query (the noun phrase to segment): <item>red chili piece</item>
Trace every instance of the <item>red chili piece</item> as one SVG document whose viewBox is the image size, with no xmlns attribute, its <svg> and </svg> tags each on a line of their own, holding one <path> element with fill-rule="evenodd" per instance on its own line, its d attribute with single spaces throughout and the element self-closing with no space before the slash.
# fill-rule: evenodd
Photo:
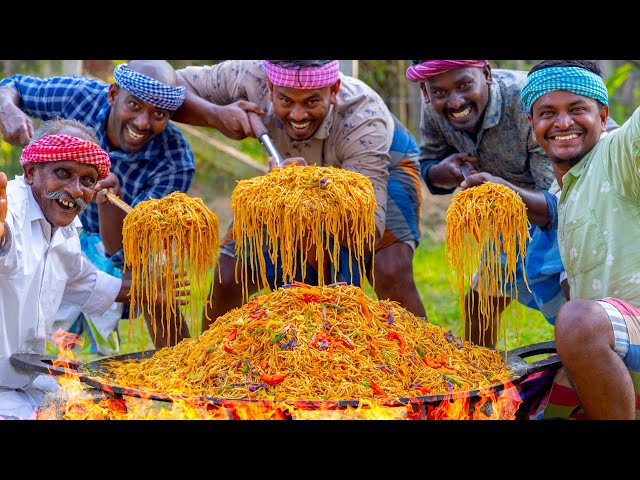
<svg viewBox="0 0 640 480">
<path fill-rule="evenodd" d="M 280 374 L 276 374 L 272 375 L 261 373 L 259 377 L 263 380 L 262 381 L 271 386 L 279 384 L 283 382 L 285 378 L 285 376 Z"/>
<path fill-rule="evenodd" d="M 376 395 L 385 396 L 386 394 L 386 392 L 377 385 L 373 380 L 369 380 L 370 385 Z"/>
<path fill-rule="evenodd" d="M 234 329 L 227 337 L 227 341 L 231 342 L 231 341 L 235 340 L 235 339 L 237 335 L 237 329 Z"/>
<path fill-rule="evenodd" d="M 394 331 L 390 331 L 387 335 L 387 339 L 391 340 L 394 339 L 398 341 L 400 346 L 400 354 L 402 354 L 405 348 L 406 344 L 405 340 L 404 339 L 398 332 Z"/>
</svg>

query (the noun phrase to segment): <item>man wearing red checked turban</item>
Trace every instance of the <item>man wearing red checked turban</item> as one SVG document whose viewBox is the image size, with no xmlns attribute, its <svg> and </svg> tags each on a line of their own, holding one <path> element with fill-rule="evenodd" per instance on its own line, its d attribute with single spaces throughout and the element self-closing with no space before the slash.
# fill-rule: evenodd
<svg viewBox="0 0 640 480">
<path fill-rule="evenodd" d="M 378 206 L 375 213 L 377 236 L 374 255 L 366 260 L 368 282 L 374 284 L 378 298 L 395 300 L 416 315 L 425 317 L 426 313 L 413 278 L 413 253 L 420 239 L 419 224 L 421 190 L 417 156 L 417 144 L 407 129 L 391 113 L 380 96 L 362 81 L 340 73 L 338 60 L 265 60 L 261 61 L 226 61 L 212 66 L 188 67 L 177 71 L 182 84 L 187 88 L 185 101 L 174 117 L 177 121 L 216 128 L 229 137 L 239 139 L 254 135 L 246 112 L 251 111 L 259 114 L 284 162 L 342 168 L 360 173 L 370 179 L 374 189 Z M 242 287 L 235 279 L 236 263 L 234 241 L 229 235 L 223 242 L 219 263 L 220 278 L 217 271 L 213 276 L 213 307 L 204 313 L 203 328 L 231 309 L 242 305 Z M 330 266 L 337 272 L 336 279 L 356 285 L 362 283 L 354 267 L 352 277 L 349 272 L 348 251 L 342 251 L 339 265 Z M 272 286 L 281 284 L 282 275 L 270 263 L 266 268 L 266 274 Z M 313 265 L 305 270 L 312 273 L 304 281 L 315 283 Z"/>
<path fill-rule="evenodd" d="M 132 281 L 108 274 L 98 269 L 82 254 L 78 228 L 80 224 L 79 216 L 96 194 L 94 188 L 98 181 L 108 177 L 111 165 L 109 155 L 98 144 L 98 138 L 91 128 L 78 121 L 69 119 L 56 119 L 43 122 L 23 151 L 20 160 L 24 174 L 8 182 L 5 172 L 0 173 L 0 419 L 36 419 L 38 407 L 46 391 L 59 388 L 53 376 L 41 375 L 15 367 L 9 362 L 13 353 L 45 354 L 46 338 L 51 334 L 58 307 L 64 301 L 97 315 L 104 313 L 113 303 L 127 300 Z M 164 297 L 155 300 L 161 306 Z"/>
<path fill-rule="evenodd" d="M 10 356 L 14 353 L 45 353 L 46 337 L 50 334 L 59 303 L 64 300 L 85 308 L 92 313 L 103 313 L 116 299 L 125 300 L 130 284 L 98 270 L 82 256 L 77 230 L 78 215 L 95 196 L 94 185 L 109 174 L 110 163 L 109 154 L 97 145 L 97 137 L 91 129 L 74 120 L 51 120 L 42 124 L 23 151 L 20 160 L 24 173 L 8 183 L 5 173 L 0 173 L 0 310 L 0 419 L 36 419 L 38 406 L 47 390 L 58 387 L 52 376 L 38 376 L 10 365 Z"/>
</svg>

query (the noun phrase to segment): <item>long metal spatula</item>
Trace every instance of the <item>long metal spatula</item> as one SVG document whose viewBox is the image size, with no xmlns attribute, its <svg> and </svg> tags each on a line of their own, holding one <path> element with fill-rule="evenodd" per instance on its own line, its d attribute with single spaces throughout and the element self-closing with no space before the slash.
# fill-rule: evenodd
<svg viewBox="0 0 640 480">
<path fill-rule="evenodd" d="M 276 164 L 278 166 L 283 166 L 283 158 L 273 143 L 273 141 L 266 128 L 259 116 L 259 115 L 253 112 L 248 112 L 249 119 L 254 133 L 269 155 L 275 158 Z"/>
</svg>

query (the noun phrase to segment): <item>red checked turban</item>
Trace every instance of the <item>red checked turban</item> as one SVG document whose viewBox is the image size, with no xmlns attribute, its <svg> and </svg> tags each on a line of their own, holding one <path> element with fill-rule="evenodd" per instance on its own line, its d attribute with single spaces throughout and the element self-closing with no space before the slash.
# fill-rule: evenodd
<svg viewBox="0 0 640 480">
<path fill-rule="evenodd" d="M 333 85 L 339 78 L 339 62 L 334 60 L 324 65 L 320 66 L 297 68 L 286 68 L 272 63 L 264 59 L 263 64 L 267 77 L 272 84 L 279 86 L 301 89 L 318 89 Z"/>
<path fill-rule="evenodd" d="M 94 165 L 98 171 L 99 179 L 102 180 L 108 176 L 110 167 L 110 161 L 108 153 L 95 143 L 88 141 L 69 135 L 59 134 L 47 135 L 25 147 L 20 158 L 21 165 L 32 162 L 73 161 L 82 164 L 87 164 Z"/>
</svg>

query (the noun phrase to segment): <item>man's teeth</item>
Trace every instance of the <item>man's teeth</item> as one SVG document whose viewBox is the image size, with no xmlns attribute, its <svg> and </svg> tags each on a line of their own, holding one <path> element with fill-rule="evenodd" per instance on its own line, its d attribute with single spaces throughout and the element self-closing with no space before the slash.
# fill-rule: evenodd
<svg viewBox="0 0 640 480">
<path fill-rule="evenodd" d="M 471 107 L 467 107 L 466 109 L 461 112 L 451 112 L 453 113 L 451 115 L 455 118 L 461 118 L 466 116 L 470 114 L 471 110 Z"/>
<path fill-rule="evenodd" d="M 73 208 L 76 206 L 75 203 L 76 202 L 72 202 L 64 200 L 59 200 L 60 203 L 69 208 Z"/>
<path fill-rule="evenodd" d="M 128 127 L 127 126 L 127 130 L 129 134 L 133 139 L 137 140 L 143 137 L 145 135 L 138 134 L 134 132 Z"/>
<path fill-rule="evenodd" d="M 578 137 L 578 135 L 576 134 L 569 134 L 571 135 L 557 136 L 556 135 L 555 140 L 560 141 L 566 140 L 570 140 Z"/>
<path fill-rule="evenodd" d="M 296 129 L 304 129 L 308 127 L 310 123 L 310 121 L 309 121 L 301 123 L 291 122 L 289 123 Z"/>
</svg>

